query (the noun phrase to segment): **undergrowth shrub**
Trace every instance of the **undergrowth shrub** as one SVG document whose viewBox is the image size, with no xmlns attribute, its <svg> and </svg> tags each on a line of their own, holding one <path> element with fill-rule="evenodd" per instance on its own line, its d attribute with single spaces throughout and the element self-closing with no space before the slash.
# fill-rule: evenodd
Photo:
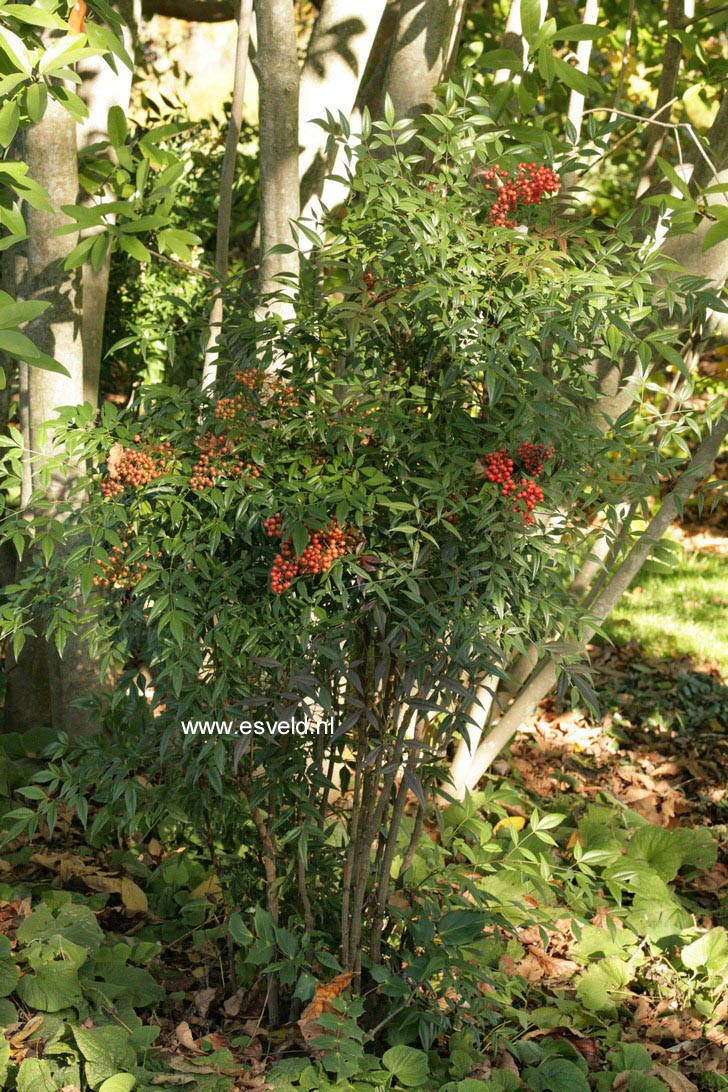
<svg viewBox="0 0 728 1092">
<path fill-rule="evenodd" d="M 10 835 L 53 823 L 62 799 L 86 822 L 86 800 L 94 800 L 91 840 L 119 831 L 132 840 L 156 831 L 192 840 L 214 864 L 232 906 L 257 906 L 251 964 L 269 975 L 268 1004 L 273 1023 L 308 995 L 303 969 L 341 969 L 367 975 L 416 1022 L 405 1033 L 428 1047 L 445 1028 L 462 1025 L 462 1005 L 449 1004 L 447 990 L 466 991 L 476 1025 L 490 1019 L 480 962 L 511 901 L 503 890 L 491 897 L 464 879 L 463 858 L 480 874 L 494 845 L 484 839 L 484 861 L 467 838 L 458 849 L 446 893 L 422 871 L 423 829 L 437 785 L 445 794 L 447 744 L 462 728 L 473 681 L 494 673 L 529 644 L 556 658 L 567 680 L 588 617 L 565 589 L 600 528 L 614 525 L 625 501 L 638 511 L 676 461 L 651 442 L 660 414 L 626 415 L 607 429 L 599 416 L 598 364 L 634 353 L 646 370 L 654 353 L 678 361 L 658 308 L 697 314 L 707 297 L 657 255 L 644 253 L 627 216 L 602 233 L 558 204 L 558 150 L 543 132 L 495 129 L 481 100 L 462 101 L 453 90 L 421 127 L 385 120 L 365 132 L 352 162 L 351 196 L 319 236 L 303 223 L 298 230 L 306 245 L 300 281 L 280 290 L 295 309 L 292 321 L 237 310 L 225 327 L 225 383 L 214 393 L 159 384 L 141 391 L 131 411 L 67 409 L 58 432 L 69 457 L 88 466 L 83 506 L 36 504 L 34 521 L 6 519 L 4 534 L 31 553 L 21 581 L 6 593 L 2 628 L 18 652 L 27 632 L 47 634 L 60 648 L 79 622 L 69 605 L 80 586 L 100 670 L 118 672 L 113 694 L 99 703 L 97 737 L 60 741 L 38 783 L 45 787 L 36 808 L 9 812 Z M 538 851 L 520 862 L 547 902 L 554 901 L 545 827 L 533 828 Z M 296 737 L 289 722 L 303 716 L 330 721 L 334 734 Z M 397 909 L 409 890 L 421 890 L 425 908 L 413 914 Z M 410 994 L 441 1001 L 429 1017 L 406 1002 Z M 263 724 L 263 734 L 240 734 L 242 719 Z M 6 465 L 18 468 L 18 449 L 9 445 Z"/>
</svg>

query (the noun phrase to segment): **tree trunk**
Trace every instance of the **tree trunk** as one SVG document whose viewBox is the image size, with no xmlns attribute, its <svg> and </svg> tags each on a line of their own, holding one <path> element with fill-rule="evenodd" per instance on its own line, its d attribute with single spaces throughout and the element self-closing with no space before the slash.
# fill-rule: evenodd
<svg viewBox="0 0 728 1092">
<path fill-rule="evenodd" d="M 430 109 L 434 101 L 434 89 L 441 80 L 449 60 L 456 15 L 463 12 L 458 0 L 402 0 L 397 29 L 392 42 L 384 88 L 392 100 L 397 118 L 415 116 Z"/>
<path fill-rule="evenodd" d="M 304 219 L 318 219 L 318 199 L 321 195 L 325 177 L 334 165 L 335 149 L 327 151 L 328 134 L 315 122 L 324 117 L 327 109 L 350 120 L 364 73 L 388 0 L 369 0 L 365 6 L 358 0 L 325 0 L 311 36 L 301 78 L 299 102 L 300 119 L 299 126 L 301 201 Z"/>
<path fill-rule="evenodd" d="M 31 479 L 34 489 L 43 488 L 49 500 L 64 498 L 76 479 L 76 470 L 70 463 L 54 471 L 48 484 L 42 486 L 40 474 L 44 459 L 54 454 L 54 443 L 45 426 L 62 406 L 73 406 L 83 402 L 83 358 L 79 274 L 67 275 L 61 265 L 78 240 L 74 233 L 55 237 L 54 230 L 68 222 L 64 214 L 28 208 L 26 214 L 28 232 L 26 298 L 45 300 L 51 306 L 28 326 L 27 332 L 39 349 L 57 359 L 70 374 L 63 375 L 35 368 L 23 367 L 21 394 L 25 445 L 32 454 Z M 71 702 L 98 688 L 98 676 L 90 661 L 79 632 L 68 640 L 63 659 L 41 639 L 29 641 L 17 662 L 8 664 L 6 707 L 6 730 L 17 730 L 50 722 L 59 730 L 71 731 L 82 723 L 81 715 L 70 708 Z M 78 193 L 76 126 L 65 110 L 50 97 L 46 113 L 40 122 L 29 127 L 24 136 L 24 157 L 31 177 L 47 190 L 55 211 L 65 204 L 76 204 Z"/>
<path fill-rule="evenodd" d="M 230 119 L 228 125 L 221 173 L 216 242 L 215 269 L 220 281 L 214 290 L 202 378 L 202 388 L 214 387 L 217 377 L 218 342 L 222 331 L 223 309 L 222 290 L 228 273 L 233 194 L 238 146 L 242 124 L 246 75 L 253 8 L 253 0 L 240 0 L 240 8 L 238 17 L 235 65 Z"/>
<path fill-rule="evenodd" d="M 273 248 L 294 243 L 290 224 L 298 218 L 300 211 L 299 159 L 298 136 L 299 71 L 294 10 L 290 0 L 261 0 L 256 9 L 258 48 L 256 63 L 260 95 L 259 126 L 261 194 L 260 235 L 260 295 L 282 290 L 277 278 L 284 274 L 294 278 L 298 275 L 298 256 L 296 252 L 270 254 Z M 281 300 L 274 309 L 285 316 L 289 309 Z"/>
<path fill-rule="evenodd" d="M 83 81 L 78 91 L 89 110 L 89 116 L 83 124 L 76 127 L 77 147 L 81 150 L 96 142 L 108 140 L 108 112 L 114 104 L 127 113 L 130 99 L 132 72 L 117 58 L 115 73 L 102 57 L 92 57 L 79 62 L 77 70 Z M 84 363 L 83 400 L 96 407 L 98 401 L 102 348 L 111 256 L 107 254 L 99 269 L 95 270 L 89 260 L 82 268 L 82 332 Z M 128 52 L 133 53 L 132 30 L 124 23 L 124 43 Z M 94 229 L 81 232 L 81 238 L 94 233 Z"/>
</svg>

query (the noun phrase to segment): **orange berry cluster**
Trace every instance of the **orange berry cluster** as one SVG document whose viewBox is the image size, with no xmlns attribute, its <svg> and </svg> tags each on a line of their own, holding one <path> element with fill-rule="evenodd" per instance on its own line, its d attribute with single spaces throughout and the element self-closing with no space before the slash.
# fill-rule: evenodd
<svg viewBox="0 0 728 1092">
<path fill-rule="evenodd" d="M 281 541 L 280 551 L 275 556 L 271 571 L 271 588 L 274 594 L 279 595 L 288 590 L 299 575 L 306 574 L 318 575 L 327 572 L 338 558 L 351 551 L 354 544 L 354 537 L 334 519 L 324 531 L 315 530 L 309 533 L 309 541 L 300 558 L 296 558 L 291 537 Z M 265 520 L 264 527 L 269 538 L 280 538 L 282 534 L 283 522 L 280 512 Z"/>
<path fill-rule="evenodd" d="M 488 219 L 493 224 L 498 226 L 515 227 L 517 222 L 509 217 L 521 205 L 539 204 L 544 194 L 554 194 L 559 192 L 561 184 L 557 174 L 549 168 L 532 163 L 518 163 L 516 177 L 512 178 L 509 171 L 498 166 L 491 167 L 485 172 L 484 179 L 485 190 L 495 190 L 495 199 L 489 213 Z"/>
<path fill-rule="evenodd" d="M 121 495 L 127 486 L 135 488 L 142 488 L 165 473 L 168 468 L 168 463 L 173 455 L 172 445 L 168 441 L 157 445 L 152 445 L 145 449 L 125 448 L 118 444 L 114 444 L 107 458 L 107 470 L 101 485 L 101 490 L 105 497 L 110 498 Z M 139 443 L 142 438 L 138 435 L 134 437 L 134 443 Z"/>
<path fill-rule="evenodd" d="M 543 489 L 532 480 L 522 476 L 519 483 L 513 476 L 517 463 L 522 466 L 525 472 L 533 477 L 538 477 L 543 471 L 546 462 L 554 457 L 554 448 L 538 443 L 523 442 L 518 447 L 515 461 L 503 448 L 486 454 L 484 461 L 484 471 L 486 479 L 500 486 L 501 495 L 505 497 L 511 496 L 513 501 L 512 510 L 520 513 L 524 523 L 528 526 L 535 522 L 532 512 L 536 505 L 544 501 Z"/>
<path fill-rule="evenodd" d="M 109 552 L 109 563 L 97 559 L 97 564 L 101 570 L 100 574 L 93 578 L 93 586 L 107 590 L 112 588 L 130 590 L 136 585 L 148 569 L 147 561 L 128 562 L 126 554 L 130 544 L 124 540 L 120 546 L 113 546 Z M 146 559 L 151 558 L 151 551 L 147 550 L 145 554 Z M 162 556 L 161 551 L 157 553 L 157 559 Z"/>
<path fill-rule="evenodd" d="M 229 397 L 220 398 L 216 404 L 214 413 L 218 420 L 233 422 L 241 418 L 251 424 L 254 419 L 252 412 L 255 403 L 251 396 L 255 394 L 266 403 L 274 414 L 283 414 L 288 409 L 298 405 L 298 399 L 292 386 L 284 381 L 270 376 L 258 369 L 250 368 L 236 373 L 235 380 L 245 389 Z"/>
<path fill-rule="evenodd" d="M 199 492 L 212 487 L 222 478 L 237 480 L 243 477 L 260 478 L 261 470 L 255 463 L 243 462 L 240 456 L 232 450 L 225 435 L 216 436 L 208 433 L 197 442 L 200 453 L 193 467 L 189 483 L 191 488 Z"/>
</svg>

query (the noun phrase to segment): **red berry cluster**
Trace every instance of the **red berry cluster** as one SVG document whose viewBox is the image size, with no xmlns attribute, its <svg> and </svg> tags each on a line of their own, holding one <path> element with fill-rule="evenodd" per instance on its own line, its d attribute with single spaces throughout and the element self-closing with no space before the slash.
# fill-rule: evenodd
<svg viewBox="0 0 728 1092">
<path fill-rule="evenodd" d="M 501 485 L 501 494 L 506 496 L 515 491 L 516 486 L 512 478 L 514 466 L 513 460 L 503 448 L 485 455 L 485 475 L 489 481 Z"/>
<path fill-rule="evenodd" d="M 532 525 L 536 520 L 531 514 L 536 505 L 542 503 L 544 499 L 543 489 L 527 477 L 521 476 L 518 483 L 514 477 L 516 466 L 522 466 L 525 473 L 535 477 L 540 476 L 547 461 L 554 457 L 554 448 L 540 443 L 523 442 L 518 447 L 515 461 L 504 448 L 485 454 L 481 469 L 487 479 L 501 487 L 500 491 L 503 496 L 511 496 L 513 501 L 513 511 L 520 513 L 525 524 Z"/>
<path fill-rule="evenodd" d="M 129 562 L 126 557 L 126 552 L 129 548 L 129 542 L 123 541 L 120 546 L 113 546 L 109 552 L 109 563 L 97 559 L 101 573 L 93 578 L 93 586 L 107 590 L 112 588 L 130 590 L 137 584 L 148 568 L 146 561 Z M 146 559 L 151 558 L 151 551 L 147 550 L 145 554 Z M 158 552 L 156 557 L 160 558 L 162 554 Z"/>
<path fill-rule="evenodd" d="M 558 193 L 562 185 L 557 174 L 549 168 L 532 163 L 519 163 L 517 167 L 517 175 L 513 179 L 508 170 L 495 166 L 488 169 L 484 176 L 485 190 L 495 190 L 495 199 L 488 216 L 489 221 L 495 225 L 512 227 L 517 224 L 509 215 L 517 210 L 520 205 L 531 205 L 540 203 L 542 195 Z"/>
<path fill-rule="evenodd" d="M 232 450 L 225 435 L 216 436 L 209 433 L 197 442 L 200 453 L 193 468 L 189 483 L 194 490 L 199 491 L 212 487 L 222 478 L 237 480 L 243 477 L 259 478 L 261 470 L 255 463 L 243 462 L 240 456 Z"/>
<path fill-rule="evenodd" d="M 167 471 L 169 462 L 173 455 L 172 445 L 168 441 L 157 445 L 150 445 L 145 448 L 124 448 L 119 442 L 113 445 L 107 457 L 106 472 L 101 484 L 101 490 L 105 497 L 110 498 L 121 495 L 126 487 L 141 488 L 147 485 L 153 480 L 161 476 Z M 140 443 L 142 437 L 138 435 L 134 437 L 134 443 Z"/>
<path fill-rule="evenodd" d="M 523 502 L 526 510 L 521 510 L 521 516 L 526 526 L 531 525 L 536 521 L 531 513 L 537 504 L 543 502 L 544 498 L 544 494 L 542 488 L 534 482 L 522 477 L 521 482 L 522 489 L 515 493 L 514 500 Z M 518 504 L 513 504 L 513 511 L 518 513 L 519 509 Z"/>
<path fill-rule="evenodd" d="M 318 575 L 327 572 L 336 560 L 352 550 L 355 542 L 354 537 L 334 519 L 325 531 L 314 530 L 309 533 L 309 541 L 300 558 L 296 558 L 291 537 L 281 541 L 280 551 L 275 556 L 271 571 L 271 588 L 274 594 L 279 595 L 288 590 L 298 575 L 306 574 Z M 280 512 L 265 520 L 264 527 L 269 538 L 280 538 L 282 534 L 283 522 Z"/>
<path fill-rule="evenodd" d="M 528 442 L 524 442 L 519 445 L 517 452 L 517 457 L 527 473 L 537 477 L 542 473 L 546 461 L 552 459 L 554 455 L 554 448 L 539 443 L 535 444 Z"/>
</svg>

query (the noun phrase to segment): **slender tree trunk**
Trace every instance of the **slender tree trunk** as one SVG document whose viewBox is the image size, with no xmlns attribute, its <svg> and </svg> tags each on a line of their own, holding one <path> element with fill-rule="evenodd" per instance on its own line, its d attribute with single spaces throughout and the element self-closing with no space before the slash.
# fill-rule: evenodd
<svg viewBox="0 0 728 1092">
<path fill-rule="evenodd" d="M 102 57 L 91 57 L 79 63 L 77 70 L 83 81 L 78 91 L 89 111 L 89 117 L 76 128 L 77 146 L 79 151 L 94 143 L 108 140 L 108 112 L 112 106 L 119 106 L 126 113 L 129 106 L 132 78 L 132 72 L 117 58 L 116 73 Z M 97 271 L 89 260 L 82 266 L 82 333 L 84 360 L 83 400 L 96 407 L 98 400 L 103 338 L 110 269 L 110 255 L 108 254 Z M 124 29 L 124 43 L 128 53 L 133 54 L 133 37 L 131 28 L 125 20 Z M 95 233 L 95 228 L 80 233 L 80 238 Z"/>
<path fill-rule="evenodd" d="M 668 104 L 675 98 L 682 60 L 683 44 L 669 32 L 681 28 L 686 18 L 694 14 L 694 0 L 668 0 L 667 10 L 668 36 L 662 59 L 662 67 L 655 109 L 664 111 L 660 116 L 663 121 L 669 121 L 671 111 L 667 111 Z M 640 180 L 637 189 L 637 197 L 641 196 L 651 187 L 653 180 L 653 171 L 657 158 L 661 153 L 669 129 L 653 125 L 649 132 L 647 147 L 642 165 Z"/>
<path fill-rule="evenodd" d="M 299 103 L 299 136 L 302 215 L 304 219 L 319 219 L 318 199 L 321 195 L 325 178 L 333 165 L 335 149 L 327 149 L 328 136 L 317 122 L 330 109 L 336 117 L 340 112 L 348 121 L 351 117 L 361 82 L 388 0 L 370 0 L 364 5 L 358 0 L 325 0 L 313 30 L 301 76 Z"/>
<path fill-rule="evenodd" d="M 217 227 L 215 267 L 219 280 L 213 295 L 209 332 L 203 368 L 202 388 L 214 387 L 217 377 L 218 341 L 222 331 L 223 311 L 222 290 L 228 273 L 233 195 L 238 146 L 242 124 L 246 76 L 253 7 L 253 0 L 241 0 L 238 16 L 236 50 L 231 115 L 228 125 L 221 174 Z"/>
<path fill-rule="evenodd" d="M 299 70 L 293 5 L 287 0 L 260 0 L 256 8 L 258 47 L 256 62 L 260 96 L 260 117 L 259 122 L 261 193 L 260 238 L 260 295 L 282 290 L 277 278 L 282 275 L 295 278 L 298 273 L 298 253 L 270 253 L 273 248 L 294 243 L 291 226 L 300 214 L 299 155 L 298 138 Z M 291 310 L 283 300 L 274 309 L 285 317 Z"/>
</svg>

